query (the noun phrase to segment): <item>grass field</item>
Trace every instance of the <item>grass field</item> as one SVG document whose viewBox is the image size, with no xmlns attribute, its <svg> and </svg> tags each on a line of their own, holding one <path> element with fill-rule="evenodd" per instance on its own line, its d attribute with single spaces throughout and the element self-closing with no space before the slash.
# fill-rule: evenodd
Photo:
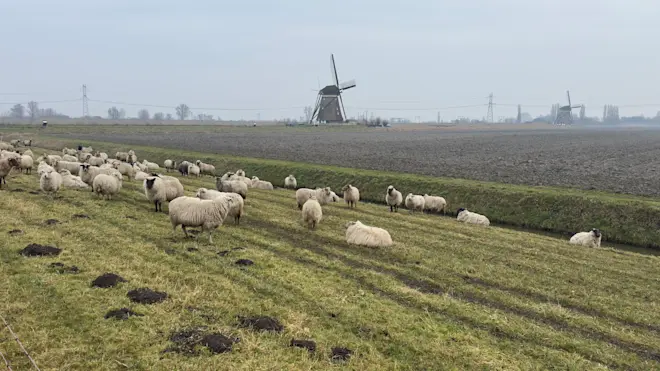
<svg viewBox="0 0 660 371">
<path fill-rule="evenodd" d="M 250 191 L 246 205 L 247 215 L 238 227 L 230 224 L 220 227 L 211 246 L 205 238 L 185 240 L 180 229 L 173 235 L 167 215 L 154 212 L 142 194 L 140 183 L 126 181 L 120 197 L 111 201 L 99 201 L 89 192 L 63 191 L 51 201 L 46 195 L 29 193 L 38 189 L 37 175 L 19 175 L 8 178 L 9 189 L 0 191 L 0 260 L 0 310 L 42 370 L 163 370 L 186 369 L 244 370 L 317 370 L 338 368 L 329 360 L 332 347 L 347 347 L 354 352 L 343 368 L 357 370 L 409 370 L 660 369 L 659 258 L 611 249 L 590 249 L 568 245 L 567 240 L 496 227 L 484 228 L 461 224 L 450 218 L 428 215 L 391 214 L 384 206 L 361 204 L 353 211 L 338 203 L 324 208 L 324 220 L 314 233 L 302 227 L 292 190 Z M 193 328 L 240 338 L 230 352 L 214 356 L 203 347 L 198 356 L 167 351 L 171 333 Z M 393 248 L 371 249 L 349 246 L 344 241 L 343 223 L 355 219 L 388 229 L 396 243 Z M 238 326 L 237 316 L 269 316 L 280 320 L 283 332 L 258 332 Z M 29 369 L 28 361 L 4 328 L 0 333 L 0 349 L 16 370 Z M 127 291 L 144 287 L 168 293 L 166 301 L 150 305 L 130 303 Z M 59 257 L 23 257 L 18 252 L 31 242 L 62 248 Z M 113 272 L 128 280 L 113 288 L 91 288 L 90 282 L 105 272 Z M 141 315 L 124 321 L 103 318 L 107 311 L 127 307 Z M 200 186 L 213 188 L 212 178 L 182 179 L 188 196 Z M 313 339 L 317 345 L 316 353 L 288 346 L 291 339 Z M 80 268 L 78 273 L 59 273 L 49 265 L 55 261 Z M 240 258 L 254 261 L 249 267 L 234 264 Z"/>
</svg>

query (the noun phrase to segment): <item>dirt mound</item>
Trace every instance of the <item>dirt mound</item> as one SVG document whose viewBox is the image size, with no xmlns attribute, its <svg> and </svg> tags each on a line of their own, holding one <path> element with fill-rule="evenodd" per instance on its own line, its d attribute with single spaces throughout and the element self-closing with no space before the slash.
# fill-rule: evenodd
<svg viewBox="0 0 660 371">
<path fill-rule="evenodd" d="M 339 347 L 333 347 L 331 351 L 331 360 L 336 361 L 345 361 L 349 359 L 353 352 L 353 351 L 347 348 Z"/>
<path fill-rule="evenodd" d="M 219 333 L 205 333 L 206 327 L 197 327 L 177 331 L 172 333 L 169 340 L 174 344 L 163 351 L 166 352 L 174 352 L 191 355 L 198 355 L 197 345 L 205 346 L 213 353 L 224 353 L 232 350 L 233 344 L 241 340 L 237 338 L 231 338 Z"/>
<path fill-rule="evenodd" d="M 29 193 L 34 195 L 38 195 L 41 193 L 38 191 L 31 191 Z"/>
<path fill-rule="evenodd" d="M 74 214 L 72 217 L 75 219 L 91 219 L 88 215 L 84 214 Z"/>
<path fill-rule="evenodd" d="M 49 219 L 45 221 L 44 224 L 49 225 L 56 225 L 60 223 L 58 220 L 54 219 Z"/>
<path fill-rule="evenodd" d="M 60 262 L 54 262 L 49 265 L 49 267 L 54 269 L 56 272 L 61 274 L 66 273 L 79 273 L 80 269 L 76 266 L 67 266 L 64 264 Z"/>
<path fill-rule="evenodd" d="M 250 328 L 254 330 L 262 331 L 266 331 L 281 332 L 284 328 L 282 324 L 275 318 L 262 316 L 260 317 L 244 317 L 238 316 L 240 327 Z"/>
<path fill-rule="evenodd" d="M 62 250 L 55 247 L 37 244 L 30 244 L 19 252 L 24 256 L 52 256 L 59 255 Z"/>
<path fill-rule="evenodd" d="M 125 320 L 129 318 L 131 316 L 145 316 L 142 314 L 137 313 L 127 308 L 120 308 L 122 309 L 117 309 L 108 311 L 103 318 L 107 319 L 112 318 L 119 320 Z"/>
<path fill-rule="evenodd" d="M 25 233 L 22 230 L 18 229 L 13 229 L 8 232 L 9 235 L 12 236 L 21 235 Z"/>
<path fill-rule="evenodd" d="M 92 287 L 107 288 L 114 287 L 118 284 L 122 282 L 128 282 L 124 278 L 116 274 L 112 273 L 104 273 L 104 274 L 96 278 L 91 284 Z"/>
<path fill-rule="evenodd" d="M 136 217 L 127 215 L 126 217 L 125 215 L 125 218 L 133 220 L 138 220 Z"/>
<path fill-rule="evenodd" d="M 230 250 L 224 250 L 217 253 L 220 256 L 227 256 L 225 255 L 229 254 Z"/>
<path fill-rule="evenodd" d="M 314 341 L 310 340 L 300 340 L 292 339 L 290 343 L 291 348 L 292 347 L 298 347 L 306 349 L 310 352 L 314 352 L 316 349 L 316 344 Z"/>
<path fill-rule="evenodd" d="M 235 341 L 222 334 L 218 333 L 213 333 L 204 336 L 201 341 L 201 344 L 209 348 L 210 351 L 214 353 L 222 353 L 226 352 L 231 351 L 233 344 Z"/>
<path fill-rule="evenodd" d="M 199 249 L 194 247 L 191 247 L 187 248 L 187 251 L 190 252 L 195 252 L 199 251 Z"/>
<path fill-rule="evenodd" d="M 131 301 L 143 304 L 152 304 L 164 301 L 168 297 L 167 293 L 163 292 L 154 291 L 148 288 L 137 288 L 139 289 L 132 290 L 127 293 L 127 295 Z"/>
<path fill-rule="evenodd" d="M 11 192 L 23 192 L 25 191 L 21 188 L 18 188 L 11 190 Z"/>
<path fill-rule="evenodd" d="M 246 266 L 250 266 L 254 264 L 254 262 L 248 259 L 240 259 L 236 261 L 235 264 L 240 265 Z"/>
</svg>

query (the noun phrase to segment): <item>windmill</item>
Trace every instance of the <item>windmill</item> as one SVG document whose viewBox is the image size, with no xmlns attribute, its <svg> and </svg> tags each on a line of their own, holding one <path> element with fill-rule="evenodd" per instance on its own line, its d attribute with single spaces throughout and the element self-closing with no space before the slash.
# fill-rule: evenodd
<svg viewBox="0 0 660 371">
<path fill-rule="evenodd" d="M 310 118 L 309 124 L 315 120 L 322 123 L 345 122 L 346 115 L 341 94 L 344 90 L 352 88 L 356 86 L 355 80 L 350 80 L 340 84 L 338 77 L 333 53 L 331 56 L 331 72 L 333 84 L 328 85 L 319 90 L 314 110 Z"/>
<path fill-rule="evenodd" d="M 573 120 L 572 109 L 577 108 L 582 108 L 583 105 L 571 105 L 570 93 L 568 90 L 567 93 L 568 105 L 559 107 L 554 123 L 556 125 L 569 125 L 573 124 Z"/>
</svg>

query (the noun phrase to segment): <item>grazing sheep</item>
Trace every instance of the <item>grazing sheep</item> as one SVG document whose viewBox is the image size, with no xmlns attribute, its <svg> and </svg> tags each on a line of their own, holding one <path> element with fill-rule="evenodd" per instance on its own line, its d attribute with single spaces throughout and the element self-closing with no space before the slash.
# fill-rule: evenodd
<svg viewBox="0 0 660 371">
<path fill-rule="evenodd" d="M 71 174 L 68 170 L 64 169 L 59 171 L 62 178 L 62 184 L 65 188 L 82 189 L 86 189 L 90 187 L 85 183 L 82 180 L 79 176 L 75 176 Z"/>
<path fill-rule="evenodd" d="M 242 181 L 230 180 L 224 180 L 216 177 L 216 188 L 218 191 L 236 193 L 240 195 L 243 199 L 247 198 L 248 187 L 246 183 Z"/>
<path fill-rule="evenodd" d="M 200 176 L 200 172 L 201 172 L 200 168 L 197 165 L 193 164 L 189 164 L 188 167 L 188 175 L 194 175 L 198 177 Z"/>
<path fill-rule="evenodd" d="M 100 157 L 93 156 L 89 156 L 85 161 L 91 165 L 95 166 L 99 166 L 103 165 L 106 161 L 106 160 Z"/>
<path fill-rule="evenodd" d="M 203 174 L 207 174 L 213 176 L 215 175 L 215 166 L 210 164 L 203 163 L 201 160 L 198 160 L 194 163 L 200 168 L 200 172 Z"/>
<path fill-rule="evenodd" d="M 433 196 L 426 194 L 423 195 L 425 201 L 424 205 L 424 209 L 430 212 L 434 212 L 438 213 L 442 211 L 444 215 L 447 204 L 445 198 L 438 196 Z"/>
<path fill-rule="evenodd" d="M 471 212 L 464 208 L 459 208 L 457 211 L 457 221 L 462 222 L 473 224 L 488 226 L 490 225 L 489 219 L 485 216 L 477 213 Z"/>
<path fill-rule="evenodd" d="M 569 243 L 572 244 L 581 245 L 589 247 L 601 247 L 601 241 L 602 235 L 599 229 L 594 228 L 588 232 L 579 232 L 575 234 L 570 238 Z"/>
<path fill-rule="evenodd" d="M 138 169 L 135 170 L 135 174 L 134 179 L 139 181 L 143 181 L 152 175 L 149 175 L 151 174 L 142 171 Z"/>
<path fill-rule="evenodd" d="M 142 164 L 146 166 L 149 172 L 154 172 L 159 170 L 160 168 L 158 164 L 152 162 L 146 161 L 148 160 L 143 160 Z"/>
<path fill-rule="evenodd" d="M 108 175 L 117 174 L 121 175 L 118 170 L 114 169 L 115 168 L 102 169 L 98 167 L 87 164 L 81 164 L 80 169 L 78 174 L 85 183 L 93 187 L 93 182 L 96 176 L 100 174 L 104 174 Z"/>
<path fill-rule="evenodd" d="M 78 157 L 73 156 L 66 154 L 62 156 L 62 160 L 64 161 L 71 162 L 78 162 Z"/>
<path fill-rule="evenodd" d="M 406 196 L 405 200 L 405 204 L 406 208 L 408 208 L 410 213 L 413 213 L 415 211 L 423 211 L 425 205 L 425 201 L 423 196 L 419 195 L 414 195 L 410 193 Z"/>
<path fill-rule="evenodd" d="M 154 203 L 155 208 L 155 212 L 162 211 L 162 202 L 168 201 L 169 202 L 179 197 L 184 196 L 184 189 L 178 178 L 156 175 L 147 177 L 143 182 L 144 194 L 149 201 Z"/>
<path fill-rule="evenodd" d="M 241 215 L 244 215 L 244 203 L 243 198 L 239 195 L 235 193 L 222 192 L 214 190 L 203 188 L 199 188 L 196 193 L 195 197 L 202 199 L 214 199 L 220 197 L 225 197 L 232 198 L 233 202 L 230 206 L 227 217 L 234 217 L 234 222 L 237 226 L 240 222 Z"/>
<path fill-rule="evenodd" d="M 77 175 L 79 174 L 81 163 L 79 162 L 72 162 L 61 160 L 62 161 L 55 160 L 52 166 L 58 171 L 65 169 L 69 170 L 72 174 Z"/>
<path fill-rule="evenodd" d="M 235 172 L 236 175 L 242 177 L 246 177 L 246 174 L 244 170 L 240 169 Z"/>
<path fill-rule="evenodd" d="M 186 237 L 189 237 L 185 227 L 196 227 L 201 226 L 203 231 L 208 231 L 209 237 L 209 243 L 213 244 L 212 235 L 213 231 L 218 227 L 222 225 L 233 203 L 233 199 L 224 197 L 221 197 L 210 200 L 204 200 L 194 197 L 182 196 L 170 202 L 169 207 L 169 216 L 174 232 L 179 224 L 181 225 Z"/>
<path fill-rule="evenodd" d="M 402 194 L 391 185 L 387 189 L 385 197 L 386 204 L 390 207 L 390 212 L 397 212 L 399 206 L 403 203 L 403 198 Z"/>
<path fill-rule="evenodd" d="M 274 188 L 271 182 L 265 181 L 263 181 L 259 179 L 255 176 L 253 176 L 252 180 L 251 178 L 252 183 L 252 187 L 254 188 L 266 190 L 273 190 Z"/>
<path fill-rule="evenodd" d="M 176 167 L 176 162 L 170 159 L 166 159 L 164 162 L 164 167 L 166 170 L 167 171 L 174 170 Z"/>
<path fill-rule="evenodd" d="M 129 161 L 129 154 L 126 152 L 116 152 L 115 157 L 116 160 L 127 162 Z"/>
<path fill-rule="evenodd" d="M 357 206 L 356 205 L 360 198 L 359 190 L 355 187 L 350 184 L 346 184 L 342 189 L 344 199 L 349 208 L 353 208 Z"/>
<path fill-rule="evenodd" d="M 352 221 L 345 224 L 346 232 L 346 239 L 347 243 L 369 247 L 387 247 L 392 246 L 393 242 L 388 231 L 382 228 L 369 226 L 365 225 L 358 220 L 356 221 Z"/>
<path fill-rule="evenodd" d="M 296 189 L 297 187 L 297 181 L 295 177 L 291 174 L 285 178 L 284 182 L 284 186 L 287 188 Z"/>
<path fill-rule="evenodd" d="M 315 198 L 322 206 L 331 202 L 336 202 L 338 198 L 336 194 L 332 191 L 329 186 L 324 188 L 311 189 L 309 188 L 301 188 L 296 191 L 296 198 L 297 204 L 299 209 L 301 209 L 306 201 L 313 196 L 315 196 Z"/>
<path fill-rule="evenodd" d="M 188 174 L 188 170 L 189 166 L 191 163 L 187 161 L 184 160 L 179 164 L 178 169 L 179 173 L 183 176 L 187 176 Z"/>
<path fill-rule="evenodd" d="M 315 229 L 317 224 L 321 222 L 322 216 L 322 208 L 315 195 L 311 195 L 309 199 L 307 199 L 302 207 L 302 218 L 303 224 L 306 224 L 311 230 Z"/>
<path fill-rule="evenodd" d="M 11 172 L 12 168 L 20 166 L 20 160 L 16 158 L 11 157 L 9 158 L 4 158 L 0 159 L 0 188 L 2 187 L 2 183 L 7 184 L 5 179 L 7 175 Z"/>
<path fill-rule="evenodd" d="M 22 155 L 20 158 L 20 164 L 19 168 L 21 169 L 21 173 L 24 169 L 26 173 L 26 174 L 30 174 L 34 164 L 34 161 L 32 157 L 27 155 Z"/>
<path fill-rule="evenodd" d="M 131 164 L 123 162 L 114 165 L 114 168 L 118 171 L 123 175 L 127 177 L 128 177 L 129 181 L 135 177 L 135 170 L 133 166 Z"/>
<path fill-rule="evenodd" d="M 110 175 L 108 174 L 98 174 L 94 179 L 92 189 L 93 187 L 93 192 L 100 196 L 109 200 L 111 199 L 113 195 L 119 194 L 121 190 L 123 181 L 123 177 L 120 173 L 116 172 Z"/>
<path fill-rule="evenodd" d="M 8 143 L 0 141 L 0 150 L 14 151 L 14 147 Z"/>
<path fill-rule="evenodd" d="M 42 174 L 40 178 L 40 189 L 44 192 L 50 195 L 54 193 L 58 192 L 62 185 L 63 180 L 61 175 L 57 172 L 49 169 Z"/>
</svg>

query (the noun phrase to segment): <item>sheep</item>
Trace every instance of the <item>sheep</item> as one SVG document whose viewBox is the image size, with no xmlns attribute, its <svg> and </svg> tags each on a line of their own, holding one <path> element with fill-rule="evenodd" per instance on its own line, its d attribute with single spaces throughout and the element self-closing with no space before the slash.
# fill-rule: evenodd
<svg viewBox="0 0 660 371">
<path fill-rule="evenodd" d="M 294 175 L 291 174 L 287 176 L 284 181 L 284 186 L 287 188 L 296 189 L 297 187 L 297 181 Z"/>
<path fill-rule="evenodd" d="M 311 195 L 309 199 L 307 199 L 301 209 L 302 211 L 302 218 L 303 224 L 306 224 L 310 229 L 314 230 L 317 224 L 321 222 L 322 216 L 322 208 L 315 195 Z"/>
<path fill-rule="evenodd" d="M 68 155 L 75 156 L 78 154 L 78 151 L 74 149 L 70 149 L 66 147 L 62 150 L 62 154 L 64 155 Z"/>
<path fill-rule="evenodd" d="M 135 175 L 135 171 L 133 166 L 127 163 L 123 162 L 119 163 L 114 166 L 122 175 L 126 176 L 130 181 Z"/>
<path fill-rule="evenodd" d="M 391 185 L 387 189 L 385 197 L 386 204 L 390 207 L 390 212 L 397 212 L 399 206 L 403 203 L 403 198 L 402 194 Z"/>
<path fill-rule="evenodd" d="M 172 160 L 168 159 L 164 161 L 164 167 L 166 170 L 167 171 L 174 170 L 176 167 L 176 162 Z"/>
<path fill-rule="evenodd" d="M 489 219 L 485 216 L 477 213 L 471 212 L 464 208 L 459 208 L 457 211 L 457 221 L 462 222 L 486 226 L 490 225 Z"/>
<path fill-rule="evenodd" d="M 26 139 L 25 141 L 24 139 L 22 144 L 26 147 L 31 147 L 32 143 L 32 139 Z"/>
<path fill-rule="evenodd" d="M 149 201 L 154 203 L 155 208 L 155 212 L 162 211 L 162 202 L 166 201 L 170 202 L 175 199 L 184 195 L 184 188 L 178 179 L 174 177 L 155 175 L 153 175 L 146 178 L 143 182 L 144 194 Z"/>
<path fill-rule="evenodd" d="M 445 198 L 438 196 L 433 196 L 426 194 L 423 195 L 425 201 L 424 204 L 424 209 L 430 212 L 434 212 L 438 213 L 442 211 L 444 215 L 446 208 L 447 204 Z"/>
<path fill-rule="evenodd" d="M 108 157 L 107 153 L 96 151 L 94 155 L 96 157 L 100 158 L 105 161 L 106 159 L 107 161 Z"/>
<path fill-rule="evenodd" d="M 569 242 L 570 244 L 581 245 L 589 247 L 593 247 L 596 248 L 601 246 L 601 241 L 602 235 L 599 229 L 594 228 L 590 231 L 586 232 L 579 232 L 575 234 L 570 238 Z"/>
<path fill-rule="evenodd" d="M 92 157 L 93 157 L 91 153 L 85 152 L 80 152 L 78 156 L 78 161 L 83 162 L 88 162 L 88 160 Z"/>
<path fill-rule="evenodd" d="M 243 176 L 239 176 L 235 174 L 234 174 L 229 177 L 229 180 L 236 180 L 244 182 L 249 188 L 250 188 L 254 187 L 252 179 Z"/>
<path fill-rule="evenodd" d="M 14 139 L 9 142 L 14 148 L 18 147 L 18 146 L 21 142 L 22 141 L 18 139 Z"/>
<path fill-rule="evenodd" d="M 55 160 L 52 166 L 58 171 L 65 169 L 69 170 L 72 174 L 77 175 L 79 174 L 81 163 L 79 162 L 59 161 Z"/>
<path fill-rule="evenodd" d="M 355 187 L 350 184 L 346 184 L 342 189 L 344 199 L 349 208 L 353 208 L 357 206 L 356 205 L 360 198 L 359 190 Z"/>
<path fill-rule="evenodd" d="M 198 177 L 200 176 L 201 169 L 196 165 L 194 164 L 189 164 L 187 174 L 190 175 L 194 175 Z"/>
<path fill-rule="evenodd" d="M 61 175 L 57 172 L 53 170 L 49 169 L 42 174 L 40 178 L 40 189 L 44 192 L 50 195 L 54 193 L 58 192 L 62 185 L 63 180 Z"/>
<path fill-rule="evenodd" d="M 266 190 L 273 190 L 274 188 L 271 182 L 265 181 L 263 181 L 254 176 L 251 181 L 252 181 L 252 187 L 254 188 Z"/>
<path fill-rule="evenodd" d="M 179 224 L 181 225 L 186 237 L 189 237 L 185 227 L 196 227 L 201 226 L 203 231 L 208 231 L 209 237 L 209 243 L 213 244 L 212 235 L 213 230 L 222 225 L 229 211 L 233 204 L 233 199 L 229 198 L 221 197 L 210 200 L 204 200 L 194 197 L 182 196 L 169 203 L 169 216 L 174 232 Z"/>
<path fill-rule="evenodd" d="M 143 181 L 152 175 L 149 174 L 138 169 L 135 170 L 134 180 Z"/>
<path fill-rule="evenodd" d="M 364 225 L 358 220 L 349 222 L 344 225 L 346 229 L 346 240 L 348 244 L 359 245 L 370 247 L 388 247 L 394 244 L 388 231 L 382 228 Z"/>
<path fill-rule="evenodd" d="M 146 161 L 148 160 L 143 160 L 142 164 L 146 166 L 149 172 L 154 172 L 159 170 L 160 168 L 158 164 L 152 162 Z"/>
<path fill-rule="evenodd" d="M 55 171 L 55 169 L 42 160 L 38 165 L 37 172 L 40 177 L 44 173 L 49 170 Z"/>
<path fill-rule="evenodd" d="M 43 160 L 49 165 L 54 166 L 54 163 L 57 161 L 62 161 L 62 157 L 58 155 L 44 155 L 44 156 Z"/>
<path fill-rule="evenodd" d="M 184 160 L 179 164 L 178 169 L 179 173 L 183 176 L 187 176 L 188 174 L 188 170 L 189 166 L 191 163 L 187 161 Z"/>
<path fill-rule="evenodd" d="M 240 195 L 243 199 L 247 198 L 248 187 L 246 183 L 242 181 L 230 180 L 223 180 L 220 178 L 216 177 L 216 188 L 218 191 L 236 193 Z"/>
<path fill-rule="evenodd" d="M 242 177 L 246 177 L 246 174 L 244 170 L 240 169 L 235 172 L 236 175 Z"/>
<path fill-rule="evenodd" d="M 129 150 L 128 152 L 129 158 L 128 157 L 128 162 L 132 164 L 135 163 L 137 163 L 137 156 L 136 156 L 134 151 L 133 150 Z"/>
<path fill-rule="evenodd" d="M 132 163 L 134 167 L 138 167 L 136 168 L 143 172 L 147 172 L 149 171 L 147 167 L 143 164 L 136 162 L 134 162 Z"/>
<path fill-rule="evenodd" d="M 90 188 L 86 183 L 85 184 L 79 176 L 75 176 L 70 173 L 69 170 L 63 169 L 59 171 L 62 178 L 62 184 L 65 188 L 84 189 Z"/>
<path fill-rule="evenodd" d="M 65 155 L 62 156 L 62 160 L 64 161 L 71 162 L 78 162 L 78 158 L 77 157 L 65 154 Z"/>
<path fill-rule="evenodd" d="M 92 188 L 93 188 L 93 192 L 100 196 L 109 200 L 111 199 L 113 195 L 119 194 L 121 190 L 123 181 L 123 177 L 120 173 L 116 172 L 110 175 L 108 174 L 99 174 L 94 178 Z"/>
<path fill-rule="evenodd" d="M 27 155 L 22 155 L 20 158 L 20 164 L 19 169 L 20 167 L 22 173 L 22 169 L 26 171 L 26 174 L 30 174 L 34 164 L 34 161 L 32 157 Z"/>
<path fill-rule="evenodd" d="M 127 162 L 129 161 L 129 154 L 126 152 L 116 152 L 115 157 L 116 160 Z"/>
<path fill-rule="evenodd" d="M 14 146 L 8 143 L 0 141 L 0 150 L 6 150 L 10 151 L 14 150 Z"/>
<path fill-rule="evenodd" d="M 90 153 L 90 155 L 93 151 L 93 149 L 90 145 L 90 147 L 85 147 L 81 145 L 79 145 L 78 148 L 78 152 L 86 153 Z"/>
<path fill-rule="evenodd" d="M 91 156 L 84 161 L 89 164 L 95 166 L 100 166 L 104 164 L 105 163 L 105 159 L 101 158 L 102 157 Z"/>
<path fill-rule="evenodd" d="M 108 175 L 117 174 L 121 175 L 118 170 L 114 169 L 115 168 L 104 169 L 86 164 L 81 164 L 80 166 L 79 175 L 84 182 L 89 185 L 93 187 L 93 182 L 96 176 L 100 174 L 104 174 Z"/>
<path fill-rule="evenodd" d="M 415 211 L 423 211 L 423 209 L 425 205 L 425 201 L 423 196 L 419 195 L 414 195 L 410 193 L 406 196 L 405 200 L 405 204 L 406 208 L 408 208 L 410 213 L 413 213 Z"/>
<path fill-rule="evenodd" d="M 210 164 L 203 163 L 201 160 L 198 160 L 194 163 L 200 168 L 200 172 L 203 174 L 207 174 L 212 176 L 215 175 L 215 166 Z"/>
<path fill-rule="evenodd" d="M 34 160 L 34 155 L 32 151 L 29 149 L 28 149 L 24 151 L 23 154 L 24 155 L 32 157 Z"/>
<path fill-rule="evenodd" d="M 338 198 L 331 190 L 329 186 L 324 188 L 311 189 L 309 188 L 301 188 L 296 191 L 296 199 L 299 209 L 301 209 L 305 202 L 313 195 L 314 195 L 319 204 L 323 205 L 327 204 L 331 202 L 336 202 Z"/>
<path fill-rule="evenodd" d="M 20 160 L 16 158 L 11 157 L 9 158 L 4 158 L 0 159 L 0 189 L 3 181 L 6 186 L 6 176 L 11 172 L 12 168 L 20 166 Z"/>
<path fill-rule="evenodd" d="M 18 152 L 18 151 L 13 152 L 7 151 L 3 151 L 1 152 L 0 153 L 0 157 L 5 158 L 15 158 L 20 160 L 21 156 Z"/>
<path fill-rule="evenodd" d="M 228 212 L 228 217 L 233 217 L 236 225 L 240 224 L 240 219 L 244 214 L 244 203 L 243 198 L 239 195 L 235 193 L 219 192 L 219 191 L 203 188 L 199 188 L 196 193 L 195 197 L 202 199 L 214 199 L 218 197 L 225 197 L 232 198 L 233 202 Z"/>
</svg>

